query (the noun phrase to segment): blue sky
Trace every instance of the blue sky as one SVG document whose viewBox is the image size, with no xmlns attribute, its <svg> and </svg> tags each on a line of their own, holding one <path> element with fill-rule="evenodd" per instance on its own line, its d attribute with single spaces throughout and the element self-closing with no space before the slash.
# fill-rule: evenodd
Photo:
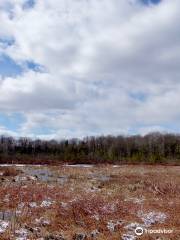
<svg viewBox="0 0 180 240">
<path fill-rule="evenodd" d="M 22 69 L 21 66 L 20 66 L 14 61 L 12 61 L 14 60 L 8 57 L 9 56 L 2 55 L 0 58 L 0 73 L 1 77 L 7 77 L 20 75 L 22 73 Z"/>
<path fill-rule="evenodd" d="M 59 139 L 63 138 L 82 137 L 89 135 L 114 134 L 144 134 L 152 131 L 179 132 L 180 128 L 179 120 L 180 111 L 177 107 L 180 100 L 179 93 L 180 89 L 179 74 L 180 49 L 179 14 L 180 2 L 176 0 L 122 0 L 118 1 L 114 0 L 71 1 L 32 0 L 26 1 L 1 0 L 0 5 L 0 19 L 1 23 L 0 36 L 0 134 L 10 134 L 16 137 L 23 136 L 48 139 L 55 138 Z"/>
<path fill-rule="evenodd" d="M 23 71 L 28 70 L 36 71 L 38 72 L 43 70 L 43 67 L 39 64 L 35 63 L 32 61 L 17 62 L 15 61 L 11 58 L 6 55 L 1 55 L 0 60 L 0 74 L 2 78 L 9 77 L 14 77 L 23 73 Z"/>
<path fill-rule="evenodd" d="M 151 3 L 156 4 L 160 3 L 161 0 L 140 0 L 145 4 L 150 4 Z"/>
<path fill-rule="evenodd" d="M 0 114 L 0 124 L 1 126 L 5 126 L 8 130 L 13 131 L 18 131 L 18 130 L 21 126 L 21 125 L 24 121 L 25 120 L 23 115 L 19 113 L 13 113 L 11 114 Z"/>
<path fill-rule="evenodd" d="M 34 7 L 35 3 L 35 0 L 27 0 L 24 4 L 25 9 L 26 8 L 30 8 Z"/>
</svg>

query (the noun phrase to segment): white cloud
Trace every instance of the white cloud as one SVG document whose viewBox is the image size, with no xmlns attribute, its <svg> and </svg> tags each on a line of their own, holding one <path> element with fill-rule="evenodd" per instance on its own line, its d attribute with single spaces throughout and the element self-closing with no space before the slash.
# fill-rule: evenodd
<svg viewBox="0 0 180 240">
<path fill-rule="evenodd" d="M 10 130 L 7 128 L 3 126 L 0 126 L 0 135 L 11 136 L 11 137 L 15 137 L 15 138 L 19 136 L 17 132 Z"/>
<path fill-rule="evenodd" d="M 4 25 L 0 31 L 0 36 L 9 36 L 15 40 L 15 44 L 0 50 L 15 60 L 18 64 L 22 64 L 26 61 L 32 61 L 43 66 L 46 72 L 35 72 L 31 70 L 24 69 L 22 76 L 7 78 L 0 81 L 0 111 L 11 111 L 24 113 L 27 120 L 19 130 L 19 134 L 31 134 L 39 127 L 43 126 L 52 130 L 51 136 L 61 137 L 90 135 L 94 134 L 127 133 L 134 129 L 140 132 L 142 128 L 157 128 L 163 129 L 166 124 L 179 126 L 178 121 L 180 113 L 176 105 L 180 102 L 179 89 L 180 33 L 179 28 L 180 16 L 178 12 L 180 5 L 179 0 L 165 0 L 157 5 L 145 6 L 137 0 L 130 1 L 124 0 L 90 0 L 80 0 L 76 1 L 70 0 L 37 0 L 33 8 L 23 9 L 23 1 L 3 0 L 0 5 L 0 19 Z M 11 7 L 11 17 L 7 7 L 8 3 Z"/>
</svg>

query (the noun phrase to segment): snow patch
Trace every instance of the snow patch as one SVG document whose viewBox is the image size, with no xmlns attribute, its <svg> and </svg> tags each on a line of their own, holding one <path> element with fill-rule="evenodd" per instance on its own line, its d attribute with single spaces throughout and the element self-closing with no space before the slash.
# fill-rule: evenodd
<svg viewBox="0 0 180 240">
<path fill-rule="evenodd" d="M 126 202 L 132 201 L 133 203 L 140 204 L 144 202 L 145 200 L 145 198 L 143 197 L 141 198 L 128 198 L 123 201 L 127 201 Z"/>
<path fill-rule="evenodd" d="M 122 236 L 122 240 L 136 240 L 136 236 L 129 234 L 123 234 Z"/>
<path fill-rule="evenodd" d="M 28 231 L 26 229 L 22 228 L 20 229 L 15 231 L 15 233 L 17 236 L 16 240 L 26 240 L 28 235 Z"/>
<path fill-rule="evenodd" d="M 63 208 L 67 208 L 68 207 L 68 203 L 62 202 L 61 201 L 61 205 Z"/>
<path fill-rule="evenodd" d="M 0 164 L 0 167 L 23 167 L 27 165 L 21 164 Z"/>
<path fill-rule="evenodd" d="M 114 232 L 118 226 L 122 225 L 123 223 L 123 221 L 121 220 L 115 221 L 111 220 L 107 223 L 107 227 L 109 231 Z"/>
<path fill-rule="evenodd" d="M 138 227 L 143 227 L 143 226 L 136 222 L 132 223 L 131 223 L 124 227 L 126 229 L 129 231 L 133 231 L 134 233 L 134 230 Z"/>
<path fill-rule="evenodd" d="M 40 206 L 43 207 L 50 207 L 53 203 L 53 201 L 49 200 L 43 200 Z"/>
<path fill-rule="evenodd" d="M 143 227 L 141 228 L 145 227 L 143 225 L 136 222 L 132 223 L 130 223 L 124 227 L 124 228 L 128 230 L 126 234 L 123 234 L 122 239 L 123 240 L 135 240 L 136 238 L 135 233 L 135 229 L 138 227 Z"/>
<path fill-rule="evenodd" d="M 0 220 L 0 233 L 4 233 L 8 227 L 9 226 L 9 222 L 7 221 Z"/>
<path fill-rule="evenodd" d="M 100 232 L 96 229 L 94 230 L 90 233 L 90 237 L 94 239 L 94 238 L 98 237 L 97 236 Z"/>
<path fill-rule="evenodd" d="M 46 219 L 45 219 L 42 217 L 38 219 L 35 219 L 36 224 L 41 224 L 45 226 L 48 225 L 50 225 L 50 220 Z"/>
<path fill-rule="evenodd" d="M 96 219 L 94 220 L 98 221 L 100 220 L 100 216 L 97 214 L 94 215 L 90 218 Z"/>
<path fill-rule="evenodd" d="M 154 211 L 147 213 L 139 212 L 138 215 L 144 223 L 146 227 L 148 227 L 152 225 L 152 224 L 159 223 L 163 223 L 166 219 L 167 218 L 166 214 L 165 214 L 161 212 L 155 212 Z"/>
<path fill-rule="evenodd" d="M 35 202 L 30 202 L 29 205 L 31 208 L 35 208 L 38 207 L 37 203 Z"/>
<path fill-rule="evenodd" d="M 95 165 L 89 164 L 66 164 L 62 166 L 69 167 L 77 167 L 86 168 L 90 168 L 94 166 Z"/>
</svg>

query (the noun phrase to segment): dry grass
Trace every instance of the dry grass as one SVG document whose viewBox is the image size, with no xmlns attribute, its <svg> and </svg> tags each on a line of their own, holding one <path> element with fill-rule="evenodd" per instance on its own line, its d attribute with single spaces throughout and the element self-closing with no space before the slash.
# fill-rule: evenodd
<svg viewBox="0 0 180 240">
<path fill-rule="evenodd" d="M 12 176 L 13 177 L 18 175 L 18 173 L 19 175 L 21 171 L 20 170 L 15 168 L 16 167 L 0 167 L 0 171 L 2 174 L 0 175 L 8 177 L 6 176 Z"/>
<path fill-rule="evenodd" d="M 48 234 L 62 234 L 66 240 L 76 239 L 78 233 L 85 233 L 86 239 L 115 240 L 123 239 L 122 235 L 128 233 L 135 236 L 134 231 L 128 229 L 128 225 L 132 223 L 144 224 L 142 214 L 146 215 L 149 213 L 164 214 L 165 218 L 162 222 L 156 218 L 146 229 L 158 229 L 160 228 L 173 229 L 173 233 L 168 235 L 162 234 L 145 234 L 139 238 L 133 239 L 165 239 L 180 240 L 180 232 L 177 231 L 180 227 L 180 167 L 146 166 L 127 166 L 115 167 L 107 165 L 89 168 L 59 167 L 48 167 L 54 177 L 46 182 L 33 179 L 25 179 L 15 182 L 10 180 L 2 183 L 0 186 L 0 211 L 5 213 L 10 210 L 9 226 L 4 232 L 0 234 L 1 239 L 18 239 L 19 235 L 16 231 L 23 228 L 27 231 L 23 239 L 37 239 L 41 237 L 48 239 Z M 64 182 L 58 182 L 58 177 L 65 178 Z M 97 234 L 93 235 L 95 230 Z"/>
</svg>

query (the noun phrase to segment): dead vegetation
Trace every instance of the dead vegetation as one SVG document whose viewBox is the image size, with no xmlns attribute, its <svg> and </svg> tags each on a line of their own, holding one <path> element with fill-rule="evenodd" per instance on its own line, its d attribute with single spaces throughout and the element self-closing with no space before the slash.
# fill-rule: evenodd
<svg viewBox="0 0 180 240">
<path fill-rule="evenodd" d="M 103 240 L 110 239 L 114 240 L 163 239 L 168 239 L 176 240 L 180 239 L 180 232 L 178 232 L 180 224 L 180 204 L 179 200 L 180 194 L 180 167 L 146 166 L 117 166 L 106 165 L 99 167 L 50 167 L 37 167 L 28 166 L 20 168 L 17 167 L 9 168 L 9 172 L 17 172 L 19 175 L 4 175 L 7 180 L 0 185 L 0 239 L 15 239 L 19 240 L 34 239 L 59 239 L 63 240 L 96 239 Z M 173 229 L 173 233 L 169 234 L 145 234 L 139 238 L 136 236 L 134 231 L 137 226 L 141 226 L 148 229 L 158 229 L 160 228 Z M 44 168 L 48 168 L 48 171 L 40 172 L 50 174 L 44 178 L 39 175 L 35 177 L 27 175 L 27 168 L 31 169 L 30 173 L 33 173 L 32 169 Z M 16 182 L 11 176 L 15 176 Z M 26 174 L 22 173 L 26 170 Z"/>
<path fill-rule="evenodd" d="M 6 177 L 11 176 L 12 177 L 16 176 L 22 172 L 20 170 L 15 168 L 16 167 L 0 167 L 0 171 L 1 175 Z"/>
</svg>

